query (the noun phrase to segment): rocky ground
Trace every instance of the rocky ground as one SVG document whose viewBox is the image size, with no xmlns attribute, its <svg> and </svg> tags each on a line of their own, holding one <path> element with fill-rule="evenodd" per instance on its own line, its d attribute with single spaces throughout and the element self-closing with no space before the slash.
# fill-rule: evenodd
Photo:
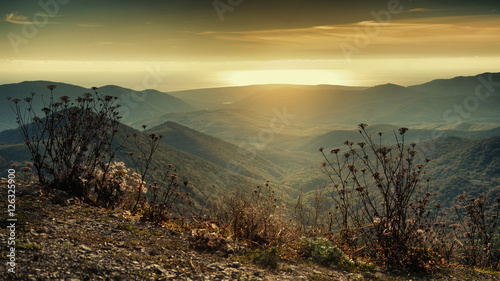
<svg viewBox="0 0 500 281">
<path fill-rule="evenodd" d="M 11 253 L 7 244 L 11 233 L 8 220 L 7 184 L 2 182 L 0 207 L 3 211 L 1 220 L 0 239 L 3 246 L 0 253 L 3 266 L 0 270 L 0 280 L 251 280 L 445 280 L 500 280 L 498 275 L 463 269 L 444 269 L 438 274 L 421 276 L 398 272 L 389 272 L 377 267 L 371 272 L 360 272 L 350 273 L 334 268 L 328 268 L 300 260 L 281 260 L 277 269 L 270 269 L 253 264 L 249 257 L 252 250 L 241 244 L 230 241 L 224 241 L 225 246 L 218 251 L 211 251 L 199 248 L 193 237 L 193 232 L 170 227 L 158 227 L 142 221 L 127 213 L 92 207 L 58 193 L 49 195 L 34 184 L 21 184 L 16 187 L 16 209 L 15 214 L 17 219 L 15 233 L 15 273 L 8 272 L 9 266 L 7 262 Z"/>
</svg>

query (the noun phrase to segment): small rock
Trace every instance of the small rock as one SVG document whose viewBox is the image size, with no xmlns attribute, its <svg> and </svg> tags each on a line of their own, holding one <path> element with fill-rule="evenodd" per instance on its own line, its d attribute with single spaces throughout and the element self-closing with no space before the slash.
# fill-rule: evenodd
<svg viewBox="0 0 500 281">
<path fill-rule="evenodd" d="M 213 264 L 209 264 L 207 267 L 214 270 L 223 270 L 223 269 L 220 265 L 216 263 L 211 263 Z"/>
<path fill-rule="evenodd" d="M 81 250 L 84 250 L 82 251 L 89 253 L 87 252 L 92 252 L 92 249 L 87 246 L 82 244 L 82 245 L 79 246 Z"/>
<path fill-rule="evenodd" d="M 154 250 L 153 248 L 150 252 L 149 250 L 149 255 L 154 256 L 160 255 L 161 254 L 160 251 L 154 248 Z"/>
<path fill-rule="evenodd" d="M 233 254 L 234 252 L 234 248 L 230 245 L 226 245 L 225 253 L 226 252 L 228 254 Z"/>
<path fill-rule="evenodd" d="M 234 262 L 228 266 L 231 266 L 229 267 L 235 268 L 239 268 L 241 265 L 242 264 L 238 262 Z"/>
<path fill-rule="evenodd" d="M 110 230 L 104 230 L 103 233 L 103 235 L 111 235 L 112 233 L 112 231 Z"/>
<path fill-rule="evenodd" d="M 168 273 L 166 269 L 164 269 L 161 265 L 155 264 L 153 264 L 150 266 L 154 269 L 155 273 L 160 274 L 166 274 Z"/>
<path fill-rule="evenodd" d="M 49 234 L 53 232 L 49 229 L 50 228 L 45 227 L 42 227 L 40 231 L 40 233 L 44 233 Z"/>
</svg>

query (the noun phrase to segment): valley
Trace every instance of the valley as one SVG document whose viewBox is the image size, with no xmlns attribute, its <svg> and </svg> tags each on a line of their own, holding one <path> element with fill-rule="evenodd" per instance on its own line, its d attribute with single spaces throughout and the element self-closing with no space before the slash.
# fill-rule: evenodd
<svg viewBox="0 0 500 281">
<path fill-rule="evenodd" d="M 382 131 L 381 145 L 394 145 L 396 132 L 400 126 L 411 129 L 405 136 L 406 143 L 416 142 L 423 158 L 430 158 L 428 173 L 432 178 L 432 187 L 438 194 L 438 199 L 449 206 L 458 194 L 478 194 L 485 191 L 492 199 L 500 193 L 500 151 L 498 147 L 500 132 L 500 92 L 495 81 L 500 81 L 500 73 L 485 73 L 478 76 L 436 80 L 424 84 L 407 87 L 390 84 L 369 87 L 274 85 L 265 85 L 204 89 L 166 93 L 150 90 L 138 92 L 116 86 L 105 86 L 98 89 L 100 94 L 117 96 L 123 118 L 118 140 L 120 146 L 117 160 L 133 165 L 127 154 L 134 149 L 126 134 L 140 133 L 142 125 L 147 125 L 146 132 L 164 136 L 155 158 L 155 164 L 161 168 L 173 163 L 182 178 L 190 182 L 188 191 L 200 202 L 209 195 L 222 194 L 233 189 L 246 190 L 269 181 L 282 195 L 284 200 L 291 206 L 301 190 L 310 196 L 318 189 L 329 189 L 329 183 L 320 168 L 321 156 L 317 151 L 319 147 L 341 148 L 347 139 L 356 143 L 362 141 L 356 124 L 369 123 L 368 132 L 375 137 Z M 16 163 L 22 166 L 30 157 L 19 132 L 15 129 L 14 115 L 8 103 L 1 103 L 0 166 L 3 170 Z M 55 97 L 66 95 L 73 99 L 89 90 L 73 85 L 43 81 L 35 81 L 16 84 L 0 85 L 0 98 L 14 97 L 23 98 L 33 92 L 48 98 L 47 84 L 56 84 Z M 40 102 L 34 106 L 39 110 L 44 104 Z"/>
</svg>

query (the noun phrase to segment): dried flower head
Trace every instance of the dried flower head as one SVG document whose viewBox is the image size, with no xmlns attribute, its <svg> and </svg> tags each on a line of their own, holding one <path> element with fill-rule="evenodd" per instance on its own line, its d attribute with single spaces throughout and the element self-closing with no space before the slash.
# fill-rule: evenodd
<svg viewBox="0 0 500 281">
<path fill-rule="evenodd" d="M 50 109 L 46 107 L 45 106 L 42 110 L 46 115 L 50 113 L 51 109 Z"/>
<path fill-rule="evenodd" d="M 405 127 L 400 128 L 398 130 L 400 135 L 402 135 L 406 133 L 409 129 Z"/>
<path fill-rule="evenodd" d="M 333 149 L 329 152 L 332 154 L 337 154 L 341 151 L 340 150 L 339 148 L 334 148 L 336 149 Z"/>
</svg>

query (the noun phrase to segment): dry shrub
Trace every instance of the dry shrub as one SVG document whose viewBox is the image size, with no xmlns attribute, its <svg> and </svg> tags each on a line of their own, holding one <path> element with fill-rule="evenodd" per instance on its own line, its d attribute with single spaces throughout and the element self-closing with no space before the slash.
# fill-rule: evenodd
<svg viewBox="0 0 500 281">
<path fill-rule="evenodd" d="M 115 103 L 116 97 L 99 95 L 96 87 L 92 88 L 93 92 L 84 94 L 72 102 L 68 96 L 63 96 L 56 100 L 53 94 L 56 85 L 48 85 L 47 87 L 50 91 L 50 97 L 48 101 L 41 99 L 44 106 L 41 112 L 35 111 L 34 99 L 35 93 L 24 99 L 26 106 L 21 106 L 21 99 L 15 98 L 8 99 L 14 104 L 13 109 L 16 115 L 21 133 L 32 157 L 32 163 L 36 170 L 39 182 L 43 184 L 48 184 L 53 188 L 65 191 L 69 194 L 87 199 L 93 191 L 93 187 L 85 183 L 96 178 L 96 172 L 99 168 L 104 174 L 108 173 L 106 165 L 113 160 L 116 150 L 112 146 L 119 122 L 118 107 Z"/>
<path fill-rule="evenodd" d="M 360 124 L 360 134 L 366 140 L 355 145 L 352 141 L 345 141 L 346 148 L 343 153 L 340 149 L 331 149 L 332 160 L 326 156 L 323 147 L 319 150 L 326 161 L 322 164 L 325 173 L 332 183 L 331 197 L 334 202 L 334 231 L 340 232 L 337 238 L 340 245 L 359 255 L 366 255 L 379 260 L 389 266 L 401 266 L 412 269 L 422 269 L 435 262 L 432 247 L 428 234 L 433 222 L 429 205 L 432 195 L 429 191 L 429 179 L 425 175 L 424 168 L 429 160 L 418 161 L 415 144 L 406 144 L 404 138 L 408 128 L 401 128 L 394 133 L 397 144 L 391 147 L 383 146 L 381 139 L 382 133 L 378 133 L 381 141 L 377 144 L 366 131 L 367 124 Z"/>
<path fill-rule="evenodd" d="M 500 269 L 500 240 L 498 236 L 500 232 L 498 225 L 498 218 L 500 211 L 500 197 L 496 198 L 493 204 L 487 201 L 485 196 L 481 195 L 477 197 L 466 197 L 462 195 L 457 197 L 458 203 L 453 209 L 458 218 L 458 223 L 453 225 L 457 230 L 457 239 L 463 245 L 458 252 L 460 261 L 464 264 L 470 266 L 478 266 L 487 268 Z"/>
<path fill-rule="evenodd" d="M 295 234 L 293 230 L 293 225 L 285 219 L 285 215 L 286 209 L 283 204 L 279 203 L 274 191 L 268 182 L 263 186 L 259 186 L 249 194 L 243 193 L 237 189 L 232 195 L 222 198 L 213 208 L 213 215 L 220 225 L 225 226 L 228 232 L 236 239 L 242 240 L 247 242 L 254 246 L 265 248 L 276 246 L 280 247 L 288 243 Z"/>
</svg>

